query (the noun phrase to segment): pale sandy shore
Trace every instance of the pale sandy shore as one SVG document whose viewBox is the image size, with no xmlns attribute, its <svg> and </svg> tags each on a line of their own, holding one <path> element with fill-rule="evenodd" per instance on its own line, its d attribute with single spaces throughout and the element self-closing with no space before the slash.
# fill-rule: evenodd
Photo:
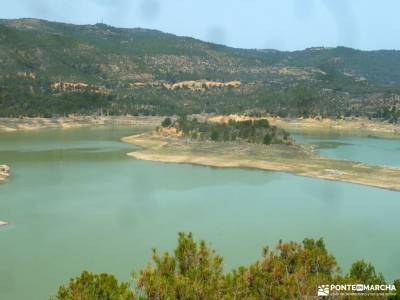
<svg viewBox="0 0 400 300">
<path fill-rule="evenodd" d="M 394 124 L 386 122 L 377 121 L 373 121 L 365 119 L 353 119 L 343 120 L 323 119 L 319 120 L 311 119 L 294 119 L 296 120 L 273 118 L 269 118 L 271 124 L 286 129 L 297 129 L 303 131 L 316 131 L 335 132 L 341 134 L 348 134 L 360 136 L 371 136 L 387 138 L 400 138 L 400 124 Z"/>
<path fill-rule="evenodd" d="M 158 133 L 147 133 L 123 138 L 122 141 L 140 146 L 140 150 L 127 154 L 137 159 L 173 163 L 184 163 L 216 167 L 227 167 L 252 168 L 286 172 L 298 175 L 316 178 L 346 182 L 393 190 L 400 191 L 400 169 L 379 166 L 375 166 L 353 161 L 333 159 L 319 156 L 314 153 L 311 146 L 303 145 L 273 145 L 269 146 L 246 143 L 229 142 L 222 143 L 191 141 L 169 136 L 163 136 Z"/>
<path fill-rule="evenodd" d="M 91 127 L 109 125 L 134 125 L 151 127 L 153 128 L 161 123 L 164 117 L 152 116 L 101 116 L 97 117 L 89 116 L 78 116 L 74 117 L 46 118 L 0 118 L 0 132 L 10 132 L 20 130 L 36 130 L 50 128 L 72 128 Z"/>
</svg>

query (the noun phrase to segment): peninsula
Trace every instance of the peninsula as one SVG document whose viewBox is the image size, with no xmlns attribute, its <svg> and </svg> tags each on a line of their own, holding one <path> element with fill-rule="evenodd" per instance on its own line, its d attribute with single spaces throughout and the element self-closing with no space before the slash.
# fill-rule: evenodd
<svg viewBox="0 0 400 300">
<path fill-rule="evenodd" d="M 231 130 L 227 127 L 204 125 L 206 123 L 200 122 L 193 127 L 192 122 L 185 130 L 176 120 L 173 124 L 164 120 L 163 125 L 155 131 L 123 138 L 124 142 L 139 145 L 141 149 L 127 154 L 137 159 L 174 163 L 185 163 L 216 167 L 228 167 L 251 168 L 287 172 L 302 176 L 353 183 L 400 191 L 400 169 L 394 168 L 370 165 L 358 162 L 328 158 L 317 155 L 312 146 L 292 143 L 283 130 L 269 124 L 267 134 L 264 130 L 259 140 L 257 132 L 261 132 L 259 128 L 254 128 L 254 140 L 251 134 L 245 137 L 239 133 L 240 129 Z M 237 128 L 242 125 L 240 121 L 235 123 L 231 123 L 233 128 Z M 265 139 L 269 131 L 273 133 L 269 138 Z M 236 135 L 236 139 L 231 139 L 232 135 Z M 221 127 L 219 131 L 214 129 Z"/>
</svg>

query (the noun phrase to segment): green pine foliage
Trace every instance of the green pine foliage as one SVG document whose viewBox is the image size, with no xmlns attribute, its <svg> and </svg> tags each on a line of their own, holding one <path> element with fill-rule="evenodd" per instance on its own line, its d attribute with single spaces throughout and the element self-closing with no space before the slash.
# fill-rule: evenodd
<svg viewBox="0 0 400 300">
<path fill-rule="evenodd" d="M 318 285 L 335 284 L 386 284 L 382 274 L 377 274 L 373 266 L 361 260 L 354 263 L 348 274 L 342 275 L 335 258 L 327 249 L 323 239 L 306 239 L 301 243 L 280 241 L 274 248 L 264 247 L 261 258 L 249 265 L 240 267 L 230 271 L 224 270 L 223 257 L 219 255 L 204 241 L 196 242 L 192 234 L 178 233 L 178 244 L 174 252 L 161 254 L 153 249 L 152 260 L 143 270 L 133 275 L 134 287 L 130 287 L 127 283 L 118 283 L 113 276 L 104 274 L 99 275 L 83 272 L 79 277 L 71 279 L 68 286 L 61 286 L 55 299 L 64 300 L 129 300 L 133 299 L 152 300 L 232 300 L 236 299 L 251 300 L 275 299 L 279 300 L 294 299 L 311 299 L 315 298 Z M 371 296 L 367 299 L 387 299 L 383 296 Z M 344 296 L 340 299 L 358 299 L 353 296 Z M 399 280 L 394 282 L 399 292 Z M 397 300 L 398 295 L 391 298 Z M 366 299 L 362 295 L 359 299 Z"/>
<path fill-rule="evenodd" d="M 243 141 L 254 143 L 270 145 L 271 144 L 292 144 L 292 140 L 288 132 L 275 126 L 270 125 L 267 119 L 260 119 L 239 121 L 231 120 L 227 123 L 219 122 L 200 122 L 195 118 L 189 119 L 185 116 L 181 116 L 174 122 L 169 125 L 175 127 L 177 131 L 182 132 L 184 136 L 205 141 L 210 140 L 216 142 Z M 167 127 L 163 125 L 169 121 L 167 117 L 162 123 L 162 127 Z"/>
<path fill-rule="evenodd" d="M 50 300 L 123 300 L 134 300 L 136 298 L 128 283 L 119 283 L 114 276 L 105 273 L 99 274 L 95 274 L 85 271 L 77 278 L 71 278 L 69 284 L 66 286 L 62 285 L 59 289 L 57 295 Z"/>
</svg>

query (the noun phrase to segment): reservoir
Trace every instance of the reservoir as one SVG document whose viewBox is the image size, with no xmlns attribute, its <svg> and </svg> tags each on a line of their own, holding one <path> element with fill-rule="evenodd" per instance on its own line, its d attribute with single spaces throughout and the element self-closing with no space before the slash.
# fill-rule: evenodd
<svg viewBox="0 0 400 300">
<path fill-rule="evenodd" d="M 84 270 L 113 273 L 121 280 L 129 280 L 131 271 L 138 271 L 150 261 L 152 247 L 161 251 L 172 250 L 175 245 L 178 231 L 193 232 L 196 239 L 204 239 L 223 256 L 226 269 L 253 262 L 261 256 L 263 246 L 276 244 L 280 239 L 300 241 L 307 237 L 314 238 L 324 237 L 329 252 L 335 255 L 343 271 L 347 271 L 352 262 L 362 258 L 372 263 L 378 272 L 382 272 L 389 282 L 400 277 L 400 248 L 399 229 L 400 193 L 366 186 L 296 176 L 285 173 L 243 169 L 224 169 L 187 165 L 140 161 L 128 157 L 125 153 L 134 151 L 134 146 L 120 142 L 121 137 L 140 132 L 136 127 L 115 127 L 68 129 L 56 129 L 0 133 L 0 162 L 11 166 L 12 176 L 9 181 L 0 185 L 0 220 L 10 221 L 10 225 L 0 227 L 0 299 L 46 299 L 56 293 L 58 286 Z M 317 151 L 322 155 L 391 166 L 400 167 L 400 140 L 392 140 L 331 135 L 307 135 L 295 132 L 296 141 L 317 144 Z"/>
</svg>

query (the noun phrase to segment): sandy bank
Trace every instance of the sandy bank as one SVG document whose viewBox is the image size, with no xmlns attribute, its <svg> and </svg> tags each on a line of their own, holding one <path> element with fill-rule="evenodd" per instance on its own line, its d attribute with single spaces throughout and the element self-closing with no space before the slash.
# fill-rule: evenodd
<svg viewBox="0 0 400 300">
<path fill-rule="evenodd" d="M 335 132 L 341 134 L 349 134 L 359 136 L 372 136 L 388 138 L 400 138 L 400 124 L 392 124 L 387 122 L 373 121 L 365 119 L 355 119 L 343 120 L 323 119 L 319 120 L 313 119 L 300 119 L 290 120 L 275 118 L 270 118 L 270 123 L 281 128 L 292 130 L 311 131 L 318 131 Z"/>
<path fill-rule="evenodd" d="M 140 146 L 141 150 L 127 154 L 136 159 L 175 163 L 186 163 L 217 167 L 229 167 L 252 168 L 267 170 L 287 172 L 302 176 L 353 183 L 393 190 L 400 191 L 400 169 L 369 165 L 357 162 L 327 158 L 316 155 L 310 146 L 302 145 L 272 145 L 268 146 L 255 144 L 234 142 L 220 143 L 191 141 L 178 138 L 161 136 L 155 132 L 122 138 L 123 141 Z"/>
<path fill-rule="evenodd" d="M 4 226 L 9 224 L 9 222 L 3 221 L 0 220 L 0 226 Z"/>
<path fill-rule="evenodd" d="M 86 116 L 79 116 L 75 117 L 47 118 L 0 118 L 0 131 L 6 132 L 20 130 L 36 130 L 50 128 L 72 128 L 91 127 L 107 125 L 129 125 L 148 126 L 153 128 L 161 123 L 163 117 L 149 116 L 102 116 L 98 117 Z"/>
</svg>

